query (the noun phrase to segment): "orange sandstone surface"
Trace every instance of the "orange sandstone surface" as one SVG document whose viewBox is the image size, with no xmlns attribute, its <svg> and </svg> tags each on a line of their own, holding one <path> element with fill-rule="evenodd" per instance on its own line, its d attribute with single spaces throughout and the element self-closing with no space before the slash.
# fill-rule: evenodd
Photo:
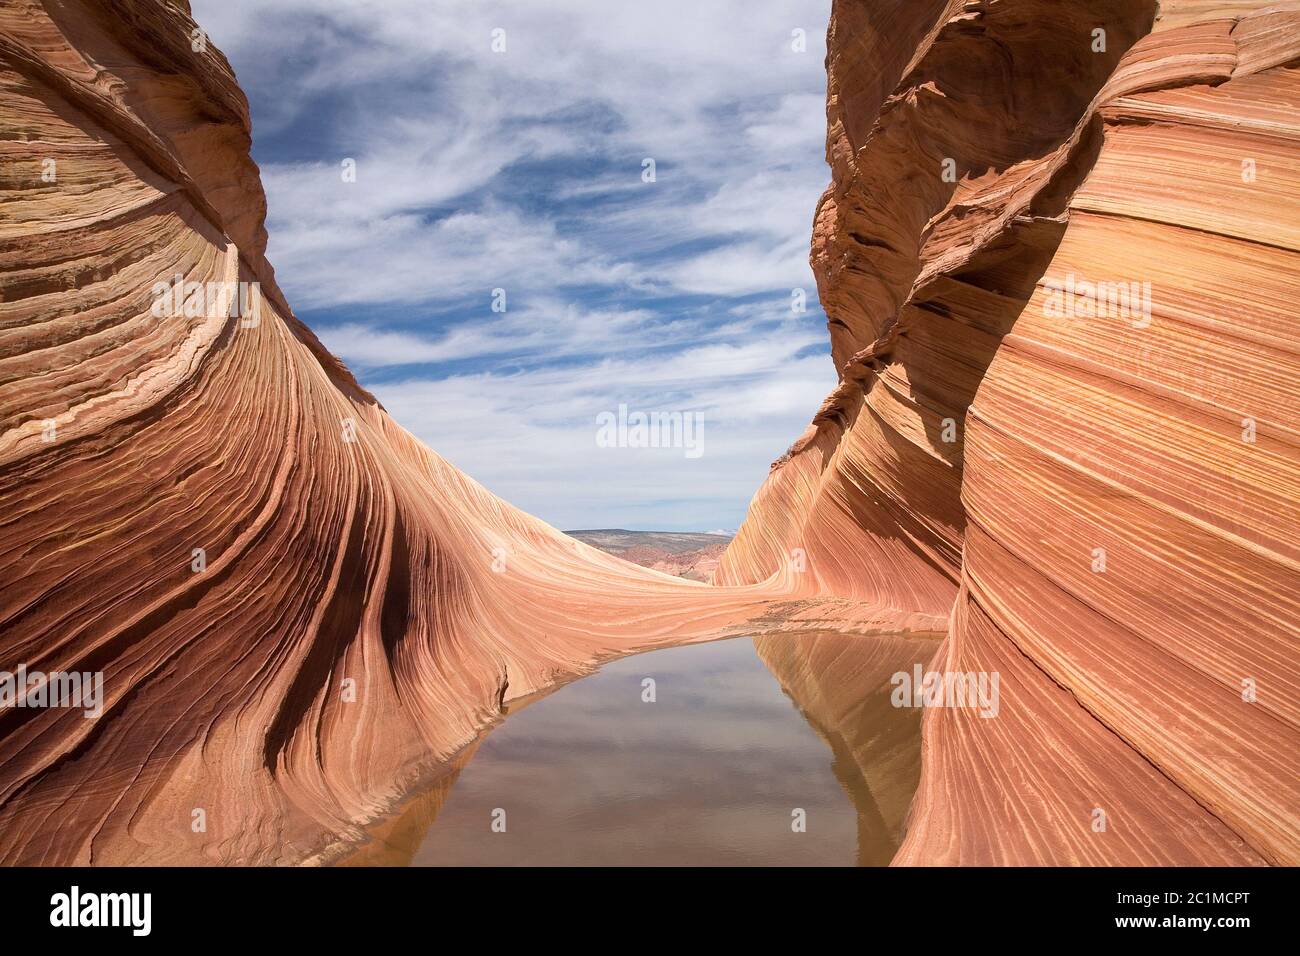
<svg viewBox="0 0 1300 956">
<path fill-rule="evenodd" d="M 827 154 L 834 176 L 816 211 L 812 257 L 841 383 L 763 487 L 715 579 L 730 585 L 780 578 L 790 548 L 806 549 L 809 570 L 795 590 L 846 594 L 952 616 L 934 669 L 1000 673 L 1002 701 L 996 720 L 956 707 L 926 710 L 921 782 L 896 864 L 1295 864 L 1300 861 L 1300 428 L 1295 403 L 1300 360 L 1300 5 L 1197 2 L 844 2 L 835 3 L 829 34 Z M 1085 283 L 1139 283 L 1139 308 L 1110 308 Z"/>
<path fill-rule="evenodd" d="M 918 795 L 882 776 L 877 826 L 902 838 L 897 863 L 1300 863 L 1300 595 L 1297 283 L 1300 241 L 1300 4 L 885 0 L 835 2 L 828 39 L 828 152 L 833 182 L 816 209 L 812 256 L 841 383 L 759 491 L 711 586 L 637 567 L 572 539 L 501 501 L 408 435 L 294 316 L 265 257 L 265 198 L 251 157 L 248 106 L 222 53 L 200 43 L 185 3 L 162 0 L 5 0 L 0 18 L 0 670 L 103 672 L 104 710 L 0 709 L 0 861 L 11 864 L 290 863 L 322 858 L 468 745 L 504 704 L 613 656 L 668 643 L 769 632 L 761 649 L 848 761 L 916 776 L 899 742 L 862 739 L 852 688 L 878 686 L 896 649 L 883 643 L 864 665 L 840 640 L 792 660 L 779 630 L 946 635 L 932 667 L 1001 675 L 999 716 L 943 707 L 925 711 Z M 250 282 L 252 315 L 154 315 L 156 283 Z M 1149 320 L 1076 308 L 1081 282 L 1149 282 Z"/>
</svg>

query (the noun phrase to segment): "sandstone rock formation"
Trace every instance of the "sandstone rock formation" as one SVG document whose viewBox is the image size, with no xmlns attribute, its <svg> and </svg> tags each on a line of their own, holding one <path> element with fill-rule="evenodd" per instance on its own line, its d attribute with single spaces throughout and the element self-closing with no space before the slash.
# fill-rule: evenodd
<svg viewBox="0 0 1300 956">
<path fill-rule="evenodd" d="M 767 481 L 710 587 L 633 566 L 572 540 L 491 495 L 405 433 L 293 315 L 265 258 L 264 196 L 250 156 L 248 106 L 224 57 L 200 35 L 185 3 L 160 0 L 9 0 L 0 18 L 0 670 L 103 672 L 104 710 L 0 708 L 0 861 L 8 863 L 269 863 L 307 860 L 392 804 L 411 780 L 456 754 L 509 700 L 616 655 L 661 643 L 784 628 L 948 632 L 936 667 L 1002 672 L 1004 702 L 995 721 L 952 709 L 927 712 L 920 784 L 899 863 L 1300 862 L 1298 684 L 1296 312 L 1298 8 L 1243 2 L 837 1 L 830 30 L 828 151 L 834 178 L 815 215 L 813 258 L 842 382 Z M 1053 276 L 1151 282 L 1151 319 L 1049 316 Z M 156 314 L 158 283 L 248 283 L 241 309 Z M 772 650 L 828 728 L 847 711 L 818 662 L 785 660 Z M 900 812 L 895 794 L 881 798 L 890 833 Z"/>
<path fill-rule="evenodd" d="M 952 606 L 952 624 L 935 669 L 1001 672 L 1004 699 L 998 720 L 953 708 L 926 712 L 923 778 L 899 864 L 1300 863 L 1300 550 L 1300 432 L 1295 399 L 1300 363 L 1300 217 L 1300 4 L 1104 1 L 1057 5 L 1026 1 L 877 3 L 839 0 L 829 29 L 828 154 L 833 179 L 816 212 L 812 257 L 841 383 L 759 493 L 715 580 L 729 584 L 787 579 L 790 550 L 805 549 L 809 572 L 792 586 L 940 613 Z M 1139 283 L 1140 302 L 1100 302 L 1087 283 Z"/>
</svg>

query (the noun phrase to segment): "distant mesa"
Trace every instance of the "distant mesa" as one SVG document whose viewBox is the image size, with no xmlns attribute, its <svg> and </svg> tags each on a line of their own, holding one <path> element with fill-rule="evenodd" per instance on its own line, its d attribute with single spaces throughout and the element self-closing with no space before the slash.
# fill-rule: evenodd
<svg viewBox="0 0 1300 956">
<path fill-rule="evenodd" d="M 710 581 L 723 553 L 734 534 L 722 531 L 700 533 L 684 532 L 642 532 L 617 529 L 567 531 L 568 535 L 632 563 L 691 580 Z"/>
</svg>

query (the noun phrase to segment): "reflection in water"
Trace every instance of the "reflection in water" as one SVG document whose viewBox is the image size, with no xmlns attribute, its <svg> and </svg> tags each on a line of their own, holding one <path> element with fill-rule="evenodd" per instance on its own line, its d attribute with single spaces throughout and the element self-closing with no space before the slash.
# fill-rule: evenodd
<svg viewBox="0 0 1300 956">
<path fill-rule="evenodd" d="M 457 758 L 438 781 L 411 798 L 399 814 L 370 828 L 371 841 L 342 863 L 360 865 L 884 865 L 894 855 L 919 774 L 920 711 L 891 707 L 889 676 L 930 660 L 938 642 L 911 637 L 868 637 L 805 633 L 734 639 L 649 652 L 605 665 L 598 673 L 511 708 L 509 718 Z M 806 811 L 806 832 L 792 831 L 792 810 Z M 646 703 L 645 678 L 653 678 L 655 700 Z M 504 810 L 505 832 L 494 832 L 492 822 Z"/>
<path fill-rule="evenodd" d="M 907 812 L 920 778 L 920 711 L 892 707 L 890 677 L 898 671 L 909 671 L 915 662 L 928 664 L 939 643 L 898 636 L 866 638 L 837 634 L 825 634 L 791 641 L 784 634 L 754 638 L 757 653 L 807 719 L 830 746 L 834 755 L 833 769 L 857 810 L 857 864 L 865 866 L 887 864 L 900 844 Z"/>
</svg>

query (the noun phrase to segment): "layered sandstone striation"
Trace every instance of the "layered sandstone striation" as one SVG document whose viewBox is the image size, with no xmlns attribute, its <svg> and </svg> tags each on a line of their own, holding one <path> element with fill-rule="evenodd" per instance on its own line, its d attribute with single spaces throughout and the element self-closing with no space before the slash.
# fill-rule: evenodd
<svg viewBox="0 0 1300 956">
<path fill-rule="evenodd" d="M 1001 673 L 999 716 L 949 708 L 926 711 L 918 798 L 905 810 L 915 761 L 901 741 L 871 738 L 852 687 L 878 692 L 889 666 L 915 649 L 884 642 L 865 659 L 829 637 L 820 655 L 797 659 L 772 636 L 762 653 L 872 792 L 870 831 L 898 841 L 901 863 L 1293 863 L 1300 861 L 1297 625 L 1300 621 L 1296 309 L 1300 8 L 1243 2 L 837 1 L 829 35 L 828 153 L 833 183 L 816 210 L 812 254 L 841 383 L 760 490 L 711 587 L 631 565 L 567 537 L 499 500 L 406 434 L 294 316 L 265 257 L 265 198 L 249 150 L 248 106 L 223 55 L 197 34 L 186 4 L 161 0 L 8 0 L 0 19 L 0 670 L 102 672 L 104 712 L 12 707 L 0 710 L 0 860 L 9 863 L 277 863 L 316 858 L 395 802 L 413 780 L 445 765 L 514 699 L 612 656 L 668 642 L 786 629 L 947 632 L 933 667 Z M 1068 280 L 1150 283 L 1150 322 L 1058 307 L 1087 297 Z M 159 283 L 246 283 L 242 309 L 155 314 Z M 862 659 L 875 662 L 851 681 L 836 672 Z"/>
<path fill-rule="evenodd" d="M 1003 700 L 996 720 L 951 707 L 926 711 L 923 776 L 899 864 L 1300 863 L 1300 435 L 1295 384 L 1300 376 L 1300 111 L 1300 5 L 1202 2 L 840 2 L 835 3 L 829 34 L 827 151 L 833 179 L 817 210 L 811 255 L 841 381 L 805 434 L 773 468 L 715 579 L 728 584 L 789 579 L 788 554 L 806 551 L 809 571 L 795 588 L 952 613 L 950 632 L 932 667 L 947 672 L 1000 672 Z M 1096 283 L 1136 283 L 1134 301 L 1098 299 Z"/>
</svg>

